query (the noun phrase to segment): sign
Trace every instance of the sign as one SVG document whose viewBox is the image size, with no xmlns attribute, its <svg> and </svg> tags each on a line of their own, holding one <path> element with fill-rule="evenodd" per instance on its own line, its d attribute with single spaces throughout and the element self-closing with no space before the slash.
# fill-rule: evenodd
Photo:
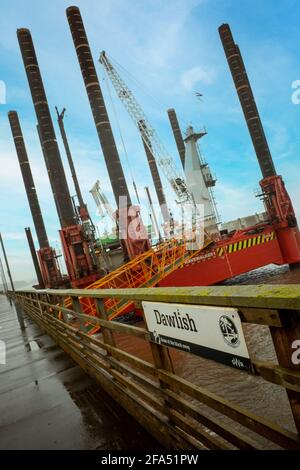
<svg viewBox="0 0 300 470">
<path fill-rule="evenodd" d="M 248 370 L 250 366 L 250 360 L 237 308 L 216 307 L 180 304 L 172 304 L 152 302 L 142 302 L 145 318 L 150 335 L 151 341 L 165 346 L 172 347 L 204 357 L 239 369 Z"/>
</svg>

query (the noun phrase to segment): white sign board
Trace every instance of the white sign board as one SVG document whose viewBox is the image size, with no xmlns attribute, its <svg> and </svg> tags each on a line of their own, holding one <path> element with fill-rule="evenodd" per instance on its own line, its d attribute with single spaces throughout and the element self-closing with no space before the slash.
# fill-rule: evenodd
<svg viewBox="0 0 300 470">
<path fill-rule="evenodd" d="M 248 370 L 250 366 L 250 360 L 240 320 L 237 309 L 233 308 L 204 306 L 180 304 L 172 304 L 152 302 L 142 302 L 147 326 L 151 337 L 151 341 L 167 346 L 172 347 L 210 359 L 241 369 Z"/>
</svg>

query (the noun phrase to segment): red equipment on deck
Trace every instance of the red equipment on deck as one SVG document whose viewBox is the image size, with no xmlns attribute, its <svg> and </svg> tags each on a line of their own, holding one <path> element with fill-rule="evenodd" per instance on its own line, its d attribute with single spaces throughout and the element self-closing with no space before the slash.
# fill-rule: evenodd
<svg viewBox="0 0 300 470">
<path fill-rule="evenodd" d="M 284 262 L 290 265 L 300 262 L 300 235 L 294 210 L 283 180 L 281 176 L 275 175 L 263 179 L 260 183 L 262 190 L 262 194 L 270 222 L 273 226 L 276 232 L 281 252 Z"/>
<path fill-rule="evenodd" d="M 75 288 L 84 287 L 100 278 L 99 273 L 97 273 L 89 251 L 89 244 L 85 237 L 82 225 L 79 224 L 60 229 L 59 233 L 61 240 L 65 261 L 70 278 L 72 287 Z"/>
<path fill-rule="evenodd" d="M 37 251 L 41 271 L 44 282 L 46 288 L 69 288 L 70 284 L 68 276 L 62 275 L 58 264 L 57 257 L 55 250 L 51 247 L 38 249 L 38 253 Z"/>
<path fill-rule="evenodd" d="M 158 283 L 159 287 L 168 286 L 187 286 L 212 285 L 241 274 L 269 264 L 284 264 L 285 262 L 283 258 L 276 233 L 273 227 L 266 225 L 260 225 L 235 232 L 232 237 L 228 237 L 215 243 L 214 246 L 207 249 L 187 262 L 182 268 L 175 271 Z"/>
<path fill-rule="evenodd" d="M 264 203 L 268 218 L 267 223 L 254 226 L 241 231 L 236 231 L 233 235 L 216 242 L 215 246 L 206 250 L 198 257 L 193 258 L 182 268 L 173 272 L 159 283 L 160 286 L 180 286 L 209 285 L 218 283 L 232 277 L 269 264 L 287 264 L 292 265 L 300 263 L 300 235 L 294 210 L 283 180 L 281 176 L 277 175 L 247 74 L 239 48 L 234 42 L 229 25 L 225 24 L 219 28 L 220 36 L 244 114 L 263 177 L 260 183 L 262 191 L 260 195 Z"/>
</svg>

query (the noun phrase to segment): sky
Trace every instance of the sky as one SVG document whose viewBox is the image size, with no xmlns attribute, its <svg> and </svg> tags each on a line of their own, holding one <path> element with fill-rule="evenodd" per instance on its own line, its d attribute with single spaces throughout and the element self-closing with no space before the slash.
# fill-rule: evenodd
<svg viewBox="0 0 300 470">
<path fill-rule="evenodd" d="M 196 129 L 206 128 L 207 134 L 200 142 L 202 154 L 217 177 L 217 184 L 214 192 L 219 213 L 223 222 L 264 210 L 261 203 L 254 195 L 262 178 L 218 34 L 218 27 L 223 23 L 229 23 L 236 43 L 240 46 L 277 171 L 282 174 L 299 218 L 300 212 L 299 158 L 300 154 L 300 106 L 292 102 L 293 82 L 300 79 L 300 60 L 298 47 L 300 14 L 298 0 L 78 0 L 74 4 L 80 8 L 100 80 L 125 174 L 132 194 L 132 175 L 136 182 L 141 200 L 145 203 L 144 188 L 147 184 L 155 196 L 142 144 L 136 129 L 114 93 L 109 87 L 98 59 L 102 49 L 122 67 L 122 76 L 137 98 L 179 169 L 180 162 L 166 112 L 169 107 L 175 107 L 183 133 L 189 124 Z M 55 107 L 67 109 L 65 125 L 81 188 L 94 222 L 99 222 L 94 202 L 89 191 L 97 179 L 113 204 L 113 196 L 67 21 L 64 10 L 73 3 L 65 0 L 53 0 L 49 2 L 38 0 L 1 0 L 0 38 L 0 230 L 3 235 L 14 279 L 29 281 L 35 277 L 23 227 L 33 225 L 6 112 L 14 109 L 18 112 L 44 219 L 51 244 L 60 252 L 58 229 L 59 224 L 36 130 L 36 119 L 16 35 L 17 28 L 25 27 L 31 30 L 50 108 L 54 122 L 71 194 L 75 193 L 56 121 Z M 175 197 L 164 180 L 168 201 Z M 5 86 L 6 92 L 6 104 L 1 94 Z M 203 96 L 200 101 L 194 93 L 199 91 Z"/>
</svg>

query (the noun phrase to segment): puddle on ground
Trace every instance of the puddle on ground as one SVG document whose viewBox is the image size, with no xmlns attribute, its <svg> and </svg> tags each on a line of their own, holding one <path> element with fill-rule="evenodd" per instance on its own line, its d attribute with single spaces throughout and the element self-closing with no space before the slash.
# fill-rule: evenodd
<svg viewBox="0 0 300 470">
<path fill-rule="evenodd" d="M 34 340 L 33 341 L 29 341 L 26 345 L 27 352 L 32 352 L 37 351 L 41 349 L 42 345 L 38 342 Z"/>
</svg>

